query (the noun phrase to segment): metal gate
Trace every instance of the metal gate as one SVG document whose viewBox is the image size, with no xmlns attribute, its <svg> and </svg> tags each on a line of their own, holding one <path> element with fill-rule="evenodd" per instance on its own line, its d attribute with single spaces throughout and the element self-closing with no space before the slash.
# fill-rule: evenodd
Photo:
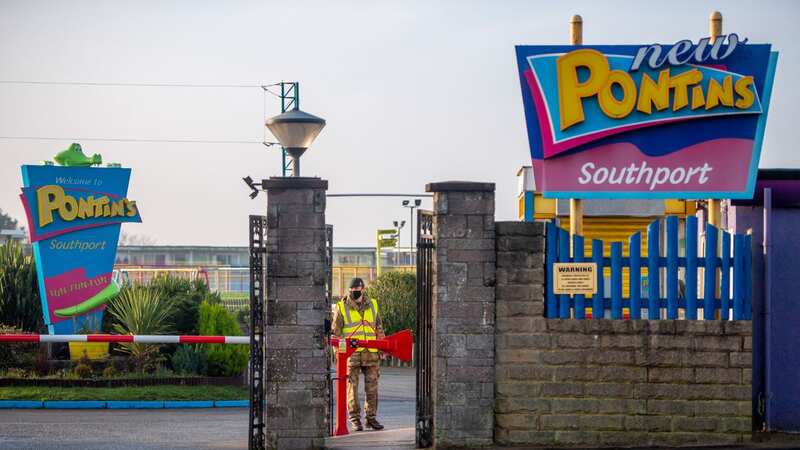
<svg viewBox="0 0 800 450">
<path fill-rule="evenodd" d="M 264 261 L 266 253 L 266 216 L 250 215 L 249 220 L 249 251 L 250 293 L 250 367 L 249 376 L 250 392 L 248 449 L 253 450 L 260 450 L 265 449 L 265 395 L 264 382 L 265 378 L 264 355 L 265 332 L 264 325 L 265 312 L 264 307 Z"/>
<path fill-rule="evenodd" d="M 431 347 L 432 339 L 432 312 L 433 260 L 434 242 L 432 232 L 433 216 L 431 211 L 418 210 L 417 247 L 417 309 L 415 349 L 416 381 L 416 447 L 421 448 L 427 448 L 433 445 L 433 416 L 431 367 L 432 363 Z"/>
<path fill-rule="evenodd" d="M 332 266 L 333 258 L 333 225 L 326 225 L 326 250 L 326 279 L 325 284 L 326 306 L 328 313 L 330 314 L 332 302 L 333 278 Z M 334 436 L 334 423 L 333 419 L 334 411 L 334 398 L 333 394 L 334 390 L 332 373 L 331 371 L 332 349 L 330 345 L 325 345 L 325 358 L 327 366 L 326 375 L 326 381 L 329 388 L 327 393 L 328 411 L 327 415 L 328 427 L 329 436 Z M 325 336 L 330 336 L 332 326 L 331 319 L 325 319 Z"/>
</svg>

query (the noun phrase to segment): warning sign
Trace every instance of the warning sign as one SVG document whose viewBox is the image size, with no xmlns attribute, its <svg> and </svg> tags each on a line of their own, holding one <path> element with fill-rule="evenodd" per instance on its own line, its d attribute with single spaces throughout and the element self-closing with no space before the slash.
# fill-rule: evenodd
<svg viewBox="0 0 800 450">
<path fill-rule="evenodd" d="M 597 292 L 597 264 L 589 262 L 587 263 L 553 263 L 554 294 L 567 294 L 571 295 L 580 294 L 589 295 Z"/>
</svg>

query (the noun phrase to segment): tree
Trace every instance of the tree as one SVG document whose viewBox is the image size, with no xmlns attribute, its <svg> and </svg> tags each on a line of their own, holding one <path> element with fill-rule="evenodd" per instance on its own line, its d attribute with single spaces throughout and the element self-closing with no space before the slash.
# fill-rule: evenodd
<svg viewBox="0 0 800 450">
<path fill-rule="evenodd" d="M 130 234 L 122 232 L 119 239 L 118 244 L 120 246 L 144 246 L 153 245 L 157 243 L 156 239 L 149 236 L 144 235 Z"/>
<path fill-rule="evenodd" d="M 383 322 L 384 330 L 387 335 L 406 329 L 414 330 L 416 317 L 416 274 L 405 272 L 390 271 L 383 274 L 367 286 L 367 296 L 378 301 L 379 307 L 379 313 Z"/>
<path fill-rule="evenodd" d="M 0 230 L 16 230 L 18 226 L 18 221 L 7 214 L 0 208 Z"/>
</svg>

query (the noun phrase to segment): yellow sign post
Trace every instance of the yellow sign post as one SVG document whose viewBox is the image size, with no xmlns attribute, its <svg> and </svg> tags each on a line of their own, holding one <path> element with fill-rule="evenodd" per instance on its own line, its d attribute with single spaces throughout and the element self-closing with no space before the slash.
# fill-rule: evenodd
<svg viewBox="0 0 800 450">
<path fill-rule="evenodd" d="M 378 229 L 376 233 L 376 268 L 377 276 L 380 276 L 381 272 L 381 250 L 384 248 L 396 247 L 399 230 L 393 229 Z"/>
<path fill-rule="evenodd" d="M 589 263 L 553 263 L 554 294 L 560 294 L 575 295 L 579 294 L 592 295 L 597 292 L 597 263 L 587 262 Z"/>
</svg>

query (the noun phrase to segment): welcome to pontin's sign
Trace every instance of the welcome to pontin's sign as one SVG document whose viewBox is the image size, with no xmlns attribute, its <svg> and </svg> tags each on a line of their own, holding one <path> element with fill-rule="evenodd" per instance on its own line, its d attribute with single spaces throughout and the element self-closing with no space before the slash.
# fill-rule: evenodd
<svg viewBox="0 0 800 450">
<path fill-rule="evenodd" d="M 126 198 L 131 169 L 111 167 L 68 167 L 23 165 L 22 172 L 24 185 L 20 196 L 27 215 L 30 237 L 35 258 L 44 318 L 50 334 L 69 334 L 77 332 L 88 319 L 95 328 L 100 325 L 106 301 L 120 290 L 112 279 L 112 275 L 121 223 L 142 221 L 136 202 Z"/>
<path fill-rule="evenodd" d="M 516 49 L 536 190 L 552 198 L 752 198 L 777 58 L 769 44 L 749 44 L 735 34 L 718 37 L 712 45 L 707 37 L 695 43 L 685 39 L 672 45 L 572 46 L 517 46 Z"/>
</svg>

